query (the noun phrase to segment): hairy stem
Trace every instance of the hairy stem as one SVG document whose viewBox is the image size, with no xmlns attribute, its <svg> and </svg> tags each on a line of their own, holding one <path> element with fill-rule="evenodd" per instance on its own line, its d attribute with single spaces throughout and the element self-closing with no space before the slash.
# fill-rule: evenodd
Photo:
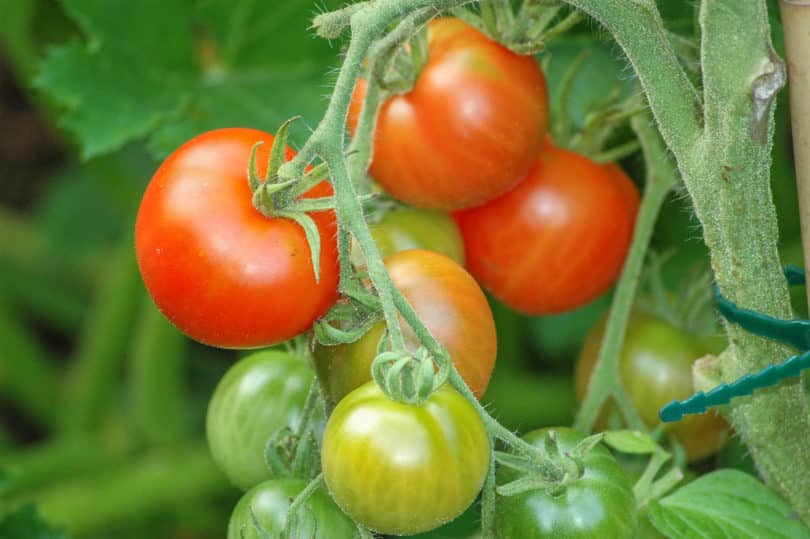
<svg viewBox="0 0 810 539">
<path fill-rule="evenodd" d="M 373 4 L 373 9 L 360 9 L 351 16 L 352 37 L 327 110 L 320 123 L 294 159 L 282 165 L 278 173 L 281 178 L 300 177 L 308 163 L 318 156 L 328 165 L 335 193 L 336 211 L 339 226 L 351 232 L 365 258 L 370 279 L 379 296 L 394 350 L 406 350 L 398 316 L 399 312 L 434 357 L 443 357 L 441 346 L 434 339 L 405 298 L 395 287 L 386 269 L 368 228 L 345 158 L 343 134 L 354 85 L 359 75 L 361 66 L 376 38 L 394 21 L 422 8 L 442 9 L 461 6 L 471 0 L 380 0 Z M 490 433 L 521 452 L 534 454 L 537 450 L 500 424 L 485 411 L 451 363 L 449 380 L 453 387 L 462 393 L 476 409 Z"/>
<path fill-rule="evenodd" d="M 565 0 L 598 19 L 616 39 L 637 72 L 664 140 L 674 155 L 703 231 L 717 284 L 724 295 L 742 307 L 779 317 L 790 317 L 789 299 L 777 252 L 778 227 L 770 190 L 769 173 L 775 94 L 784 82 L 784 70 L 771 45 L 765 1 L 702 0 L 700 19 L 702 33 L 701 58 L 703 97 L 697 95 L 676 60 L 653 0 Z M 764 479 L 790 501 L 804 522 L 810 523 L 810 476 L 794 472 L 810 468 L 810 454 L 805 447 L 810 435 L 810 409 L 798 380 L 732 403 L 730 414 L 735 428 L 748 446 Z M 732 350 L 721 366 L 726 382 L 761 369 L 791 354 L 789 350 L 730 325 L 726 327 Z"/>
</svg>

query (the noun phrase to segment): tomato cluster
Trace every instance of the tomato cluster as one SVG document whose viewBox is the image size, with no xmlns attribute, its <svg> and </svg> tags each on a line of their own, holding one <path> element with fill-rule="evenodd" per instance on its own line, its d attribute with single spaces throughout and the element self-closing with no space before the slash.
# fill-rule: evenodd
<svg viewBox="0 0 810 539">
<path fill-rule="evenodd" d="M 458 19 L 438 19 L 428 26 L 428 60 L 409 92 L 389 97 L 382 105 L 374 137 L 370 175 L 400 204 L 371 223 L 371 230 L 393 282 L 440 345 L 476 398 L 484 395 L 493 369 L 497 346 L 493 316 L 480 285 L 517 311 L 534 314 L 567 311 L 604 293 L 618 277 L 631 238 L 639 197 L 634 185 L 616 165 L 604 166 L 557 146 L 547 138 L 549 108 L 545 77 L 534 59 L 514 53 Z M 353 342 L 323 343 L 311 338 L 310 364 L 288 352 L 260 351 L 241 360 L 222 379 L 211 400 L 207 418 L 208 439 L 214 459 L 234 484 L 247 491 L 233 513 L 228 537 L 266 536 L 284 529 L 291 500 L 317 471 L 301 472 L 296 447 L 313 438 L 320 447 L 324 484 L 303 504 L 298 525 L 305 535 L 324 528 L 341 537 L 353 537 L 356 523 L 382 534 L 411 534 L 430 530 L 460 515 L 477 498 L 486 478 L 494 448 L 477 408 L 450 385 L 439 386 L 420 406 L 395 401 L 371 380 L 371 364 L 385 346 L 386 326 L 381 319 Z M 309 211 L 320 240 L 319 276 L 313 272 L 311 241 L 300 224 L 257 202 L 256 178 L 267 176 L 274 136 L 251 129 L 222 129 L 198 136 L 174 152 L 157 171 L 143 198 L 136 226 L 136 251 L 145 284 L 163 314 L 188 335 L 212 346 L 255 349 L 282 343 L 311 329 L 332 307 L 350 304 L 351 298 L 339 299 L 335 212 Z M 498 499 L 498 527 L 503 537 L 522 537 L 516 529 L 533 530 L 530 537 L 591 537 L 612 530 L 626 536 L 636 524 L 632 493 L 609 451 L 601 447 L 579 462 L 581 477 L 566 479 L 564 499 L 549 498 L 541 491 Z M 317 382 L 329 407 L 335 406 L 325 423 L 309 415 L 307 392 Z M 350 132 L 356 127 L 366 83 L 359 79 L 347 120 Z M 422 343 L 405 321 L 401 321 L 407 348 L 415 355 Z M 302 198 L 328 197 L 332 190 L 326 181 L 305 193 Z M 560 446 L 567 451 L 583 436 L 560 431 Z M 582 523 L 582 513 L 598 506 L 606 518 Z M 359 272 L 365 268 L 364 257 L 354 245 L 350 261 Z M 285 466 L 267 466 L 287 453 L 273 453 L 279 446 L 290 450 Z M 522 472 L 502 470 L 498 479 L 513 480 Z M 557 522 L 548 523 L 547 509 Z M 529 434 L 530 444 L 542 439 Z"/>
</svg>

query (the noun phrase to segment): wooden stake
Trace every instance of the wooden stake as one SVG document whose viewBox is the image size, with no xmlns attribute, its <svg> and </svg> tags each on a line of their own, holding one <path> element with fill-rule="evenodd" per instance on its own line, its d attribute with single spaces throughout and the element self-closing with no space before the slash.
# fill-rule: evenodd
<svg viewBox="0 0 810 539">
<path fill-rule="evenodd" d="M 805 268 L 810 268 L 810 0 L 780 0 L 780 10 L 784 31 L 790 93 L 791 119 L 799 202 L 801 229 Z M 808 302 L 810 302 L 810 285 L 808 289 Z"/>
</svg>

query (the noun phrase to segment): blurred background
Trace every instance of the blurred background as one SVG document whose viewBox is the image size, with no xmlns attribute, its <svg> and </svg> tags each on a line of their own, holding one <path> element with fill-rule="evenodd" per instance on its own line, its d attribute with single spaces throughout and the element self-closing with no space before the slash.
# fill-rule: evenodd
<svg viewBox="0 0 810 539">
<path fill-rule="evenodd" d="M 188 341 L 159 316 L 141 283 L 134 257 L 132 225 L 141 194 L 161 158 L 190 136 L 215 127 L 244 126 L 273 131 L 285 119 L 300 113 L 305 119 L 294 126 L 293 143 L 299 146 L 326 106 L 342 43 L 319 40 L 306 30 L 314 13 L 341 5 L 333 0 L 289 0 L 272 4 L 238 0 L 0 0 L 0 538 L 222 538 L 240 491 L 229 485 L 210 459 L 204 436 L 205 409 L 216 382 L 239 355 Z M 484 402 L 508 427 L 522 432 L 538 426 L 570 424 L 574 416 L 573 364 L 585 336 L 610 306 L 609 294 L 582 309 L 559 316 L 528 318 L 492 303 L 500 336 L 496 370 Z M 616 46 L 587 22 L 556 41 L 540 56 L 552 93 L 552 110 L 581 126 L 589 106 L 614 90 L 632 92 L 632 75 Z M 653 248 L 664 255 L 663 280 L 674 290 L 686 277 L 707 270 L 707 256 L 685 194 L 679 192 L 668 202 L 655 233 Z M 772 183 L 786 261 L 801 263 L 785 92 L 780 95 Z M 695 20 L 691 2 L 659 1 L 670 29 L 685 36 L 694 35 Z M 570 63 L 586 51 L 575 81 L 568 110 L 559 110 L 557 88 Z M 477 518 L 471 510 L 465 517 L 428 537 L 452 539 L 472 536 Z M 643 186 L 643 163 L 633 156 L 621 164 Z M 778 15 L 774 12 L 775 42 L 781 48 Z"/>
</svg>

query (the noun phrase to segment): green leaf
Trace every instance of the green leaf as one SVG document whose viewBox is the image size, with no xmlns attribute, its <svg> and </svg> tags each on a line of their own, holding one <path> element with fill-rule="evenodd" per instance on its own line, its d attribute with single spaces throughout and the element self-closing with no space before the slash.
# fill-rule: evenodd
<svg viewBox="0 0 810 539">
<path fill-rule="evenodd" d="M 324 76 L 337 54 L 328 42 L 314 39 L 307 29 L 314 13 L 311 1 L 297 0 L 273 3 L 246 0 L 141 0 L 134 2 L 99 0 L 60 0 L 67 14 L 81 26 L 85 39 L 52 48 L 43 63 L 36 84 L 66 109 L 61 123 L 78 138 L 85 158 L 116 150 L 129 141 L 148 137 L 150 148 L 158 155 L 165 155 L 192 136 L 209 129 L 234 126 L 252 127 L 274 132 L 284 120 L 299 113 L 312 125 L 326 106 Z M 329 0 L 324 7 L 337 4 L 337 0 Z"/>
<path fill-rule="evenodd" d="M 649 513 L 656 528 L 668 537 L 674 539 L 683 539 L 724 537 L 738 539 L 807 539 L 810 535 L 810 530 L 799 521 L 789 505 L 754 477 L 736 470 L 720 470 L 704 476 L 688 484 L 662 500 L 649 502 Z"/>
<path fill-rule="evenodd" d="M 581 128 L 584 124 L 585 116 L 592 106 L 603 101 L 614 89 L 619 88 L 622 98 L 631 95 L 634 90 L 634 82 L 626 63 L 617 50 L 613 49 L 604 39 L 590 35 L 566 35 L 552 41 L 542 55 L 544 69 L 549 89 L 551 106 L 550 110 L 557 114 L 563 114 L 559 103 L 562 83 L 570 67 L 581 54 L 586 55 L 574 77 L 570 95 L 568 112 L 574 127 Z"/>
<path fill-rule="evenodd" d="M 624 430 L 618 431 L 610 431 L 606 432 L 603 441 L 612 448 L 622 453 L 637 454 L 645 454 L 654 453 L 662 450 L 658 444 L 648 434 L 638 431 Z"/>
<path fill-rule="evenodd" d="M 4 539 L 67 539 L 67 534 L 63 531 L 53 527 L 42 520 L 34 505 L 26 505 L 4 516 L 0 522 L 0 537 Z"/>
</svg>

